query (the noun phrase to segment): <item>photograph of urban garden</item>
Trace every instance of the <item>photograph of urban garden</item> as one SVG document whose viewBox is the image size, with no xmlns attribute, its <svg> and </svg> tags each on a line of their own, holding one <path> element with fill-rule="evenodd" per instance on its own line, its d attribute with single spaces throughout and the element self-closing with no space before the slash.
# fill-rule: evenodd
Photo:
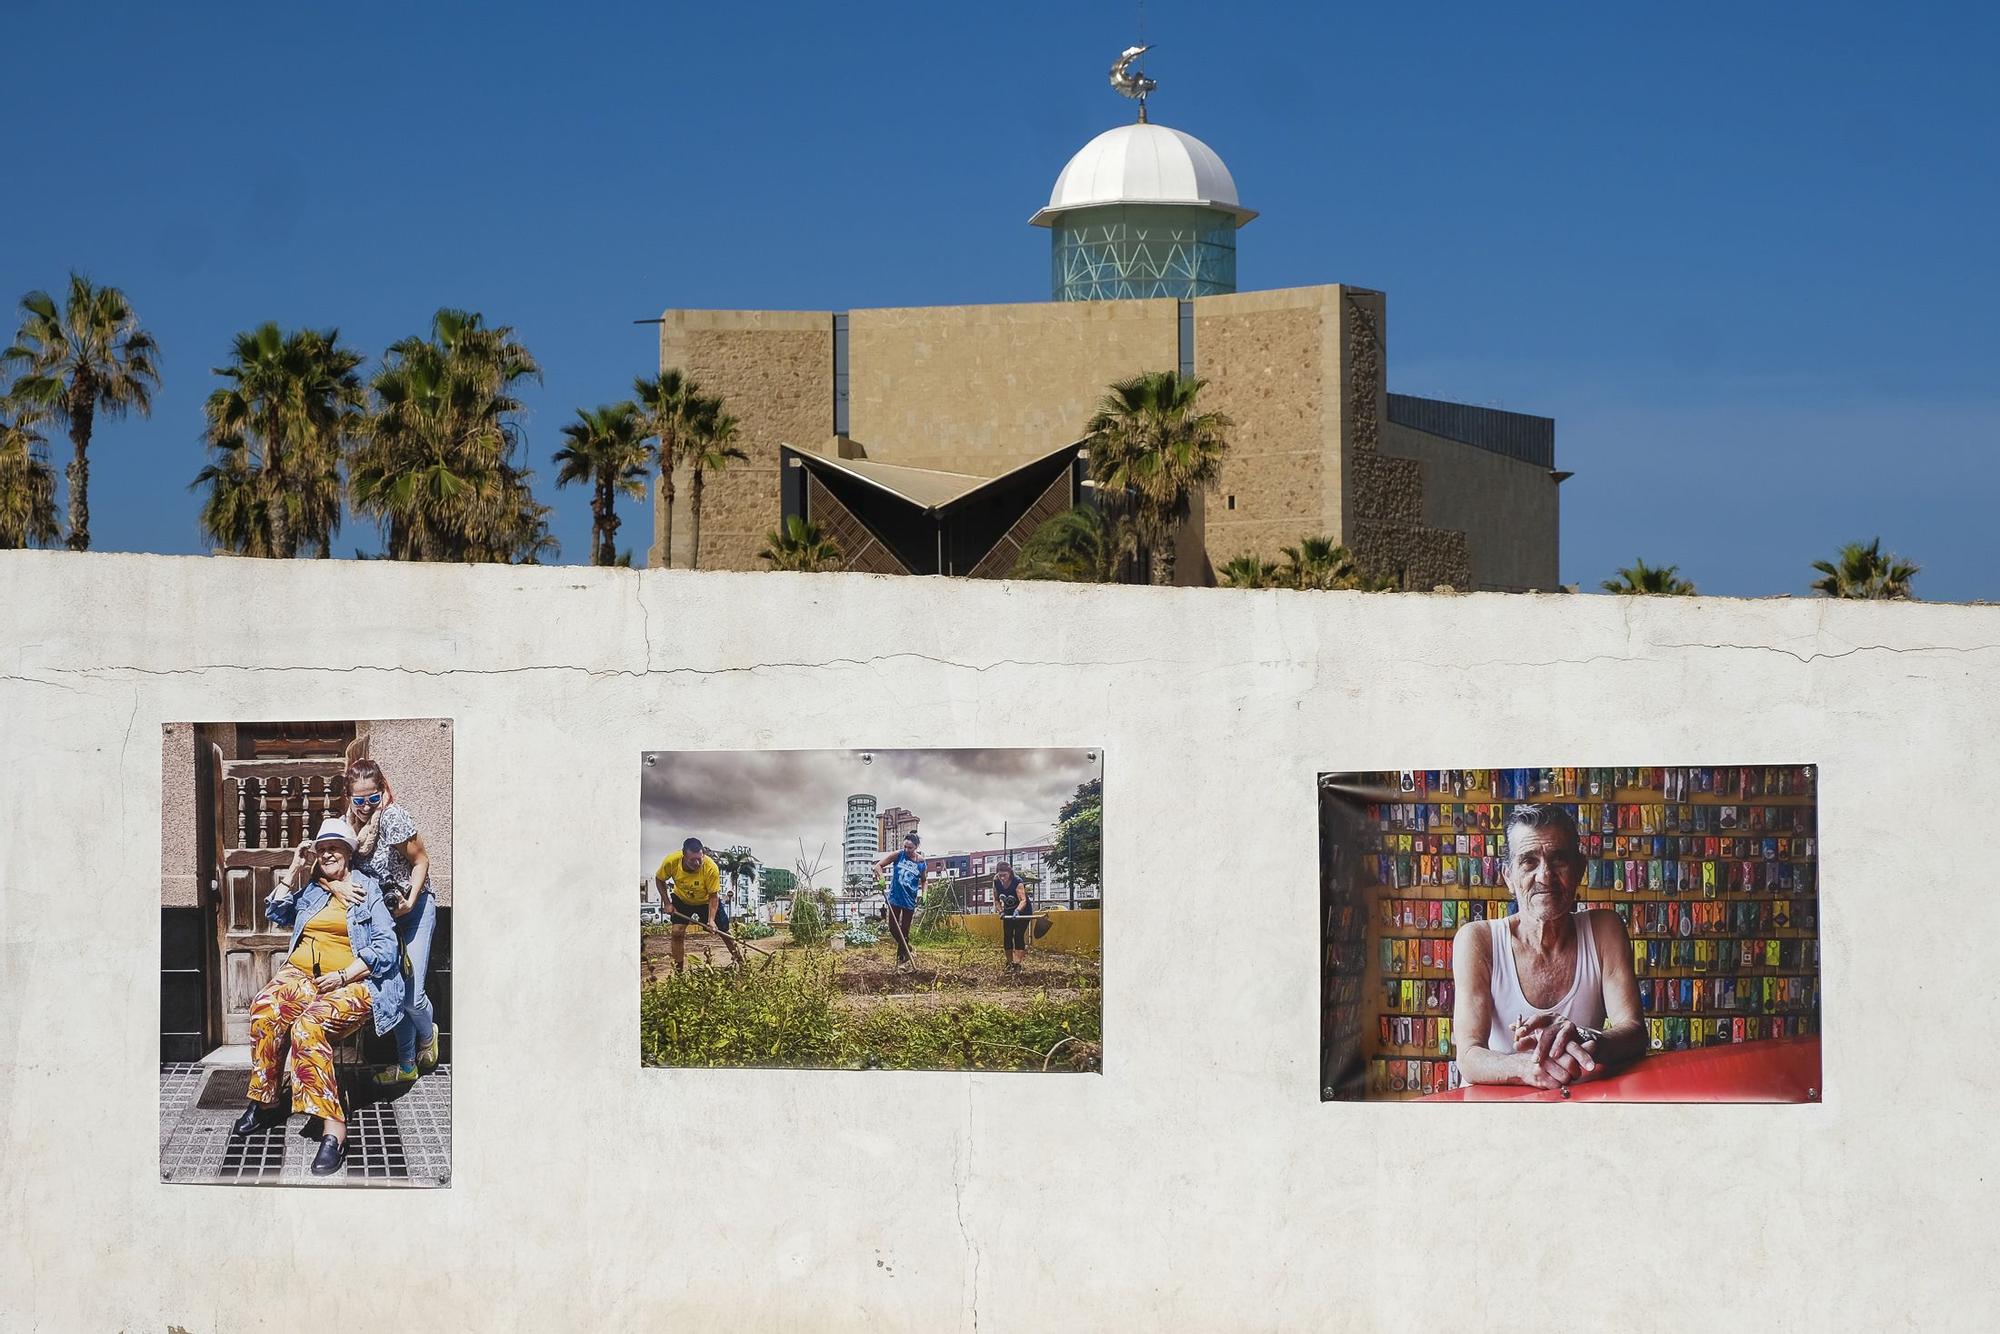
<svg viewBox="0 0 2000 1334">
<path fill-rule="evenodd" d="M 767 1067 L 1081 1072 L 1102 1070 L 1102 751 L 1091 749 L 930 749 L 857 751 L 649 752 L 641 759 L 641 1063 L 657 1067 Z"/>
</svg>

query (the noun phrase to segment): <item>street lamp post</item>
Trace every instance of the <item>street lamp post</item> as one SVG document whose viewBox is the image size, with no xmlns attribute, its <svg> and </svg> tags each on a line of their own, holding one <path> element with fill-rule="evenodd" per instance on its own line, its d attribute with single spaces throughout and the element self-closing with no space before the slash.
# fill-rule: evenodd
<svg viewBox="0 0 2000 1334">
<path fill-rule="evenodd" d="M 1003 842 L 1003 863 L 1011 860 L 1008 842 L 1009 821 L 1003 819 L 1003 826 L 1001 831 L 984 831 L 986 837 L 991 837 L 997 832 L 1002 838 Z"/>
</svg>

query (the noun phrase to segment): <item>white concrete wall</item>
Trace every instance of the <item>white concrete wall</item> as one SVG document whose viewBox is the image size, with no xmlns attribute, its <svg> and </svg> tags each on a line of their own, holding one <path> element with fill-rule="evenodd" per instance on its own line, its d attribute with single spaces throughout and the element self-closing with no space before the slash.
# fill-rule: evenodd
<svg viewBox="0 0 2000 1334">
<path fill-rule="evenodd" d="M 2000 685 L 2000 609 L 1780 601 L 1400 596 L 1081 588 L 827 576 L 482 568 L 0 553 L 0 1329 L 292 1331 L 315 1263 L 342 1275 L 314 1304 L 338 1328 L 1046 1330 L 1121 1328 L 1979 1328 L 2000 1294 L 1990 1248 L 1999 948 L 1987 856 Z M 1323 1105 L 1319 1103 L 1314 773 L 1329 768 L 1810 762 L 1821 765 L 1825 1103 L 1784 1107 Z M 636 756 L 642 749 L 976 745 L 1105 747 L 1106 1067 L 1102 1076 L 660 1071 L 637 1066 Z M 157 1176 L 157 979 L 161 723 L 239 717 L 453 717 L 457 779 L 455 1174 L 449 1190 L 397 1192 L 162 1185 Z M 1282 885 L 1285 934 L 1188 931 L 1245 885 Z M 244 610 L 338 603 L 358 618 L 318 648 Z M 770 1132 L 703 1158 L 687 1145 L 700 1126 L 753 1124 Z M 415 1251 L 370 1263 L 369 1246 L 392 1226 Z M 1212 876 L 1184 851 L 1215 840 L 1230 854 Z M 1030 1153 L 1022 1126 L 1069 1127 Z"/>
</svg>

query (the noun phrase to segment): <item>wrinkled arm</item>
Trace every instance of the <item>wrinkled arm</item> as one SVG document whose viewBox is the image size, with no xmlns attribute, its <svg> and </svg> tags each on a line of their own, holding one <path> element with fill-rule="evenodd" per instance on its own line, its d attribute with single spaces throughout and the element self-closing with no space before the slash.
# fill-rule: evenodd
<svg viewBox="0 0 2000 1334">
<path fill-rule="evenodd" d="M 1615 912 L 1601 909 L 1591 912 L 1592 926 L 1600 958 L 1607 1016 L 1604 1032 L 1595 1044 L 1594 1057 L 1601 1067 L 1614 1067 L 1629 1063 L 1647 1053 L 1648 1038 L 1633 968 L 1631 944 L 1625 925 Z"/>
</svg>

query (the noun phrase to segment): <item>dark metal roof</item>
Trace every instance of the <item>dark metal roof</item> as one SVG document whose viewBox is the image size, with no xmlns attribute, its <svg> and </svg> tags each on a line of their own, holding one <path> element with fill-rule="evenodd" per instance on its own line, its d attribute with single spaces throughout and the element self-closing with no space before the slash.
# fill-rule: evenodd
<svg viewBox="0 0 2000 1334">
<path fill-rule="evenodd" d="M 1388 394 L 1388 421 L 1545 468 L 1554 469 L 1554 419 L 1401 394 Z"/>
</svg>

